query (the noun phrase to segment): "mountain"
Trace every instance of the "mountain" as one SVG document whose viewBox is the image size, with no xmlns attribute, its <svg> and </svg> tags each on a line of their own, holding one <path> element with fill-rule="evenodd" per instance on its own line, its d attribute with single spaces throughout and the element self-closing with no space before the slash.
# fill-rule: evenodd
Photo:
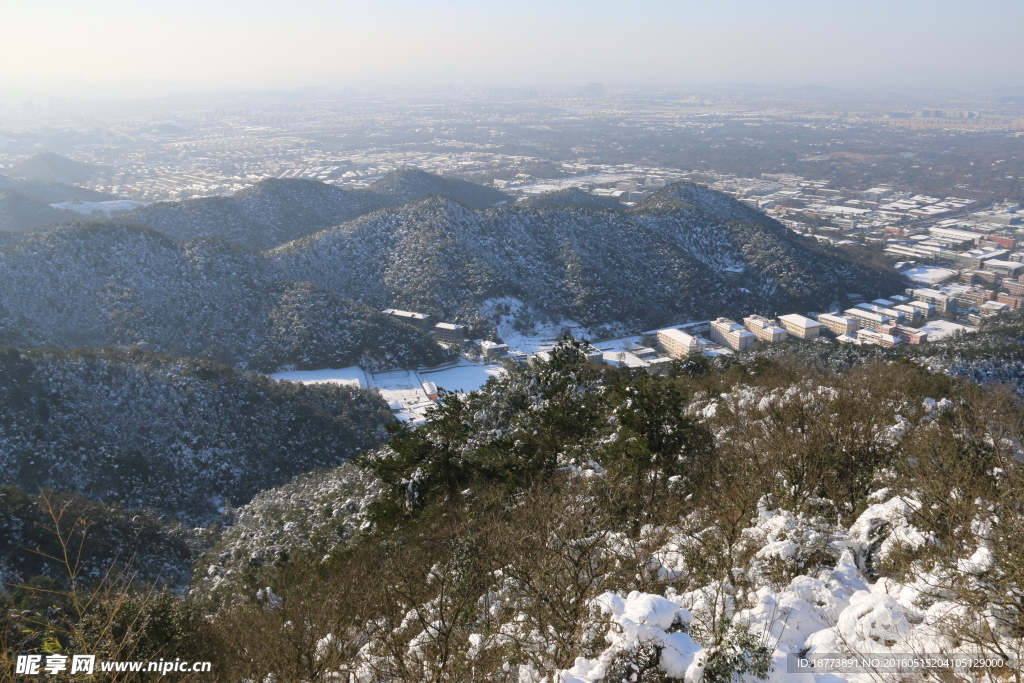
<svg viewBox="0 0 1024 683">
<path fill-rule="evenodd" d="M 0 190 L 12 190 L 37 200 L 49 203 L 84 201 L 91 201 L 98 202 L 116 200 L 117 197 L 86 189 L 62 184 L 12 178 L 4 175 L 0 175 Z"/>
<path fill-rule="evenodd" d="M 81 214 L 73 211 L 54 208 L 48 203 L 13 190 L 0 190 L 0 231 L 9 232 L 21 232 L 35 227 L 59 222 L 76 220 L 81 218 Z"/>
<path fill-rule="evenodd" d="M 679 365 L 665 378 L 592 366 L 571 342 L 555 349 L 552 360 L 511 371 L 465 399 L 447 400 L 416 429 L 394 429 L 387 446 L 334 469 L 315 472 L 253 498 L 199 564 L 189 599 L 207 607 L 225 646 L 216 658 L 231 680 L 308 680 L 319 677 L 395 680 L 397 670 L 413 681 L 561 681 L 576 683 L 740 681 L 859 681 L 867 679 L 824 661 L 839 652 L 880 656 L 907 651 L 973 653 L 995 657 L 993 680 L 1011 680 L 1020 668 L 999 658 L 1022 647 L 1024 574 L 1018 569 L 1024 550 L 1024 467 L 1019 456 L 1024 415 L 1017 393 L 942 375 L 913 362 L 872 362 L 837 373 L 804 366 L 798 359 L 731 359 L 720 366 Z M 793 674 L 794 654 L 821 653 L 815 674 Z M 871 680 L 908 681 L 903 671 Z"/>
<path fill-rule="evenodd" d="M 215 240 L 194 240 L 181 246 L 153 230 L 116 224 L 78 222 L 36 231 L 29 239 L 0 253 L 0 343 L 55 347 L 144 345 L 147 349 L 182 356 L 211 358 L 271 370 L 285 364 L 303 367 L 343 367 L 357 363 L 371 369 L 404 365 L 435 365 L 449 358 L 446 352 L 419 331 L 354 301 L 344 299 L 313 283 L 285 281 L 273 262 L 258 253 Z"/>
<path fill-rule="evenodd" d="M 627 212 L 615 212 L 570 206 L 534 207 L 518 205 L 477 211 L 438 196 L 399 208 L 383 210 L 268 251 L 283 278 L 316 282 L 337 294 L 378 306 L 395 306 L 448 317 L 472 318 L 486 299 L 498 297 L 516 297 L 543 316 L 595 326 L 615 322 L 642 329 L 689 319 L 820 309 L 843 303 L 849 291 L 871 298 L 903 289 L 902 278 L 894 271 L 875 268 L 792 233 L 779 223 L 722 194 L 691 184 L 676 184 L 662 190 Z"/>
<path fill-rule="evenodd" d="M 194 523 L 212 519 L 227 502 L 242 503 L 267 486 L 285 483 L 298 473 L 339 463 L 384 439 L 383 426 L 393 420 L 386 404 L 373 392 L 334 385 L 305 386 L 242 373 L 215 363 L 169 357 L 136 350 L 19 350 L 9 347 L 0 351 L 0 405 L 4 406 L 0 429 L 0 483 L 31 491 L 47 489 L 76 493 L 133 508 L 147 507 Z"/>
<path fill-rule="evenodd" d="M 32 181 L 70 185 L 87 182 L 96 178 L 99 174 L 98 169 L 93 165 L 73 160 L 52 152 L 37 154 L 30 158 L 15 164 L 9 171 L 10 176 Z"/>
<path fill-rule="evenodd" d="M 849 291 L 870 299 L 901 290 L 904 283 L 895 271 L 876 268 L 794 234 L 775 221 L 719 193 L 692 185 L 671 185 L 627 212 L 569 206 L 473 209 L 438 195 L 399 207 L 383 209 L 262 253 L 203 238 L 180 244 L 153 230 L 115 223 L 74 223 L 36 231 L 27 240 L 0 253 L 0 307 L 8 316 L 0 321 L 0 334 L 11 335 L 10 343 L 64 347 L 144 344 L 153 351 L 247 363 L 265 370 L 284 364 L 318 367 L 358 364 L 371 368 L 439 363 L 446 355 L 420 332 L 377 312 L 386 306 L 409 309 L 468 324 L 476 337 L 493 332 L 496 320 L 481 317 L 487 300 L 505 297 L 518 299 L 531 315 L 556 321 L 572 320 L 591 327 L 611 325 L 638 330 L 695 319 L 823 309 L 843 304 Z"/>
<path fill-rule="evenodd" d="M 446 198 L 472 208 L 485 208 L 507 204 L 511 202 L 510 196 L 495 189 L 460 179 L 443 177 L 416 169 L 408 169 L 388 174 L 370 185 L 370 190 L 387 198 L 392 205 L 399 205 L 424 199 L 432 195 Z"/>
<path fill-rule="evenodd" d="M 159 231 L 179 242 L 198 237 L 219 237 L 239 245 L 257 249 L 268 249 L 386 207 L 394 207 L 424 198 L 433 194 L 477 208 L 482 208 L 509 201 L 508 196 L 493 189 L 456 179 L 446 178 L 416 170 L 394 172 L 377 181 L 367 190 L 347 190 L 315 181 L 300 179 L 266 179 L 229 197 L 210 197 L 171 202 L 159 202 L 136 210 L 118 219 L 125 224 L 143 225 Z"/>
<path fill-rule="evenodd" d="M 211 197 L 172 202 L 158 202 L 138 209 L 120 218 L 121 222 L 146 226 L 163 233 L 174 240 L 183 242 L 196 237 L 218 237 L 246 247 L 265 249 L 287 242 L 389 205 L 383 198 L 369 192 L 349 191 L 319 182 L 300 179 L 266 179 L 229 197 Z"/>
</svg>

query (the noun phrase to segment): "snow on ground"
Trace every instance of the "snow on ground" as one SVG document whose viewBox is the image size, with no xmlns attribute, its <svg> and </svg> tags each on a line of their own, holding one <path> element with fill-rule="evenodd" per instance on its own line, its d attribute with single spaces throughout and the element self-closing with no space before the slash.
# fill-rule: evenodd
<svg viewBox="0 0 1024 683">
<path fill-rule="evenodd" d="M 100 211 L 108 217 L 128 212 L 144 205 L 143 203 L 129 200 L 113 200 L 109 201 L 97 202 L 82 201 L 55 203 L 50 205 L 52 208 L 70 210 L 87 215 L 91 215 L 95 211 Z"/>
<path fill-rule="evenodd" d="M 277 380 L 284 380 L 300 382 L 306 384 L 333 383 L 365 388 L 369 386 L 365 374 L 361 368 L 357 366 L 338 369 L 325 369 L 306 371 L 289 371 L 272 374 L 271 377 Z"/>
<path fill-rule="evenodd" d="M 955 271 L 949 269 L 932 266 L 919 266 L 903 271 L 903 274 L 914 281 L 933 285 L 943 282 L 956 275 Z"/>
<path fill-rule="evenodd" d="M 604 352 L 628 352 L 646 346 L 642 343 L 640 334 L 632 336 L 606 340 L 600 342 L 594 343 L 595 347 Z"/>
<path fill-rule="evenodd" d="M 397 370 L 388 372 L 372 373 L 366 373 L 370 386 L 377 389 L 393 410 L 408 409 L 432 403 L 424 390 L 416 372 L 404 370 Z"/>
<path fill-rule="evenodd" d="M 386 372 L 370 373 L 357 366 L 337 369 L 325 369 L 305 371 L 285 371 L 272 374 L 273 379 L 299 382 L 307 384 L 329 383 L 376 389 L 399 419 L 422 423 L 427 410 L 435 405 L 423 384 L 430 383 L 456 393 L 467 393 L 478 389 L 491 377 L 503 375 L 505 371 L 503 367 L 497 364 L 476 363 L 463 358 L 453 365 L 423 371 L 407 370 L 395 370 Z"/>
<path fill-rule="evenodd" d="M 972 333 L 977 331 L 977 328 L 967 326 L 944 320 L 934 320 L 927 323 L 920 328 L 920 331 L 927 332 L 929 341 L 936 341 L 953 335 L 957 333 Z"/>
<path fill-rule="evenodd" d="M 466 393 L 479 389 L 489 378 L 503 375 L 505 371 L 502 366 L 494 364 L 480 364 L 471 362 L 465 359 L 461 359 L 454 367 L 433 371 L 421 371 L 419 375 L 423 382 L 433 382 L 440 388 L 459 393 Z"/>
<path fill-rule="evenodd" d="M 481 307 L 481 315 L 492 319 L 496 314 L 500 314 L 500 319 L 497 323 L 498 334 L 511 350 L 520 350 L 532 355 L 538 351 L 547 350 L 554 346 L 562 335 L 567 332 L 578 339 L 589 339 L 593 337 L 588 329 L 571 320 L 556 322 L 533 322 L 537 318 L 522 301 L 513 297 L 502 297 L 486 300 Z M 518 326 L 526 329 L 517 329 L 517 322 L 524 319 L 532 322 L 528 325 Z"/>
</svg>

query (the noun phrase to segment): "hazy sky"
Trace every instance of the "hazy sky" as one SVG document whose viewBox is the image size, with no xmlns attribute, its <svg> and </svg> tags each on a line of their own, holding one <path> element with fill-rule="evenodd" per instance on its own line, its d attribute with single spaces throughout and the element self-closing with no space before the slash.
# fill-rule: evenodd
<svg viewBox="0 0 1024 683">
<path fill-rule="evenodd" d="M 379 79 L 405 83 L 571 84 L 599 80 L 611 85 L 737 83 L 844 86 L 973 87 L 1024 86 L 1024 0 L 919 1 L 653 0 L 614 2 L 599 0 L 362 0 L 244 0 L 0 0 L 0 79 L 42 86 L 53 79 L 158 79 L 186 86 L 282 87 L 357 84 Z"/>
</svg>

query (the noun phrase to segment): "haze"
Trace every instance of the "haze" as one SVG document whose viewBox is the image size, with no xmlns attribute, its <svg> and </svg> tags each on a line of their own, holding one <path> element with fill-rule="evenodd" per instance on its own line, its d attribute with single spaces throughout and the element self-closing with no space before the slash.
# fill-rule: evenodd
<svg viewBox="0 0 1024 683">
<path fill-rule="evenodd" d="M 139 3 L 113 0 L 91 1 L 5 1 L 0 26 L 0 79 L 10 88 L 52 89 L 64 83 L 161 81 L 171 87 L 252 87 L 337 86 L 384 82 L 407 84 L 550 84 L 601 81 L 617 85 L 743 83 L 776 86 L 986 88 L 1023 85 L 1024 44 L 1018 35 L 1024 23 L 1024 4 L 1013 0 L 962 2 L 758 2 L 746 0 L 707 2 L 532 0 L 504 3 L 447 0 L 424 3 L 395 0 L 373 2 L 186 0 Z"/>
</svg>

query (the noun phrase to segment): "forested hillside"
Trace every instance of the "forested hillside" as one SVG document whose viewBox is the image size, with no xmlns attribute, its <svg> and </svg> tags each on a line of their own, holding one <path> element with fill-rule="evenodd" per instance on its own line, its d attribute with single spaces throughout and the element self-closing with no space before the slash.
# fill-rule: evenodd
<svg viewBox="0 0 1024 683">
<path fill-rule="evenodd" d="M 12 178 L 0 174 L 0 190 L 12 190 L 47 203 L 56 203 L 72 201 L 107 201 L 117 199 L 116 197 L 91 190 L 55 183 Z"/>
<path fill-rule="evenodd" d="M 4 404 L 12 405 L 8 444 L 53 438 L 84 422 L 88 441 L 131 445 L 143 453 L 177 454 L 123 480 L 149 483 L 176 466 L 176 496 L 183 481 L 209 484 L 222 474 L 244 488 L 251 470 L 285 485 L 260 493 L 226 521 L 234 520 L 198 561 L 190 593 L 178 599 L 106 578 L 74 597 L 58 582 L 51 593 L 16 589 L 0 596 L 9 608 L 0 613 L 18 651 L 39 651 L 48 634 L 60 634 L 66 652 L 93 651 L 96 624 L 116 618 L 134 625 L 103 636 L 108 647 L 218 663 L 217 680 L 313 680 L 357 676 L 404 682 L 561 680 L 568 683 L 794 680 L 787 656 L 822 654 L 958 653 L 989 661 L 990 681 L 1012 681 L 1024 648 L 1021 604 L 1024 500 L 1024 412 L 1014 391 L 936 372 L 910 359 L 865 358 L 833 368 L 805 359 L 814 342 L 781 343 L 779 357 L 679 363 L 664 377 L 588 363 L 571 339 L 542 361 L 495 379 L 467 398 L 448 394 L 420 429 L 393 423 L 388 442 L 336 467 L 309 472 L 286 484 L 285 463 L 306 469 L 341 440 L 339 391 L 275 384 L 208 365 L 134 352 L 70 354 L 4 352 Z M 202 545 L 149 520 L 78 501 L 69 516 L 85 511 L 102 522 L 92 543 L 146 549 L 140 559 L 154 566 L 153 539 L 166 538 L 164 562 Z M 27 520 L 46 521 L 44 500 L 0 490 L 0 510 L 25 534 Z M 966 361 L 972 341 L 1002 347 L 1023 333 L 1013 322 L 999 331 L 952 341 Z M 18 571 L 43 573 L 31 585 L 46 587 L 47 569 L 22 552 Z M 363 400 L 369 426 L 380 402 L 348 392 L 348 400 Z M 234 444 L 256 449 L 257 459 L 233 460 Z M 57 438 L 78 459 L 87 449 L 69 436 Z M 54 608 L 91 601 L 81 616 Z M 1001 361 L 1021 366 L 1021 353 L 1006 349 Z M 829 683 L 863 679 L 834 672 Z M 877 681 L 905 680 L 898 675 L 872 674 Z"/>
<path fill-rule="evenodd" d="M 193 598 L 205 602 L 225 637 L 218 652 L 235 676 L 295 678 L 403 671 L 401 680 L 557 680 L 578 682 L 792 680 L 788 654 L 958 652 L 1005 662 L 992 668 L 993 680 L 1012 680 L 1024 615 L 1015 597 L 1024 587 L 1019 567 L 1024 470 L 1015 454 L 1024 439 L 1024 414 L 1014 394 L 927 371 L 913 362 L 869 362 L 837 374 L 807 366 L 796 358 L 679 366 L 667 379 L 590 366 L 567 344 L 553 359 L 496 381 L 466 400 L 451 396 L 421 430 L 396 429 L 388 445 L 348 464 L 259 495 L 203 561 Z M 287 624 L 302 621 L 312 632 L 307 641 L 289 638 Z M 861 680 L 833 674 L 828 681 Z"/>
<path fill-rule="evenodd" d="M 709 317 L 817 310 L 843 305 L 850 291 L 869 299 L 901 290 L 899 274 L 859 263 L 789 232 L 783 226 L 718 193 L 682 183 L 668 188 L 626 213 L 569 206 L 474 209 L 437 196 L 396 208 L 384 209 L 261 253 L 209 238 L 178 243 L 156 231 L 118 223 L 79 222 L 33 232 L 25 241 L 0 253 L 0 315 L 0 331 L 8 343 L 65 347 L 144 344 L 153 351 L 247 363 L 265 370 L 291 363 L 305 368 L 357 364 L 370 368 L 437 364 L 446 355 L 419 332 L 376 312 L 386 307 L 407 308 L 470 324 L 475 335 L 493 334 L 494 320 L 480 316 L 485 301 L 501 297 L 518 298 L 536 317 L 637 330 Z M 325 186 L 303 182 L 299 188 Z"/>
<path fill-rule="evenodd" d="M 14 190 L 0 190 L 0 231 L 7 232 L 21 232 L 38 226 L 67 221 L 73 221 L 81 218 L 81 214 L 68 210 L 57 209 L 50 206 L 49 202 L 34 198 Z"/>
<path fill-rule="evenodd" d="M 647 202 L 625 213 L 568 206 L 531 208 L 517 206 L 477 211 L 437 198 L 394 209 L 384 210 L 269 251 L 289 279 L 314 281 L 342 295 L 364 301 L 471 319 L 486 298 L 515 296 L 546 316 L 594 325 L 619 322 L 640 329 L 687 319 L 821 309 L 845 303 L 847 293 L 856 292 L 868 299 L 903 288 L 898 273 L 857 264 L 845 256 L 787 231 L 783 226 L 721 194 L 680 183 L 659 192 Z M 684 201 L 692 195 L 701 197 L 698 203 Z"/>
<path fill-rule="evenodd" d="M 161 356 L 136 350 L 67 351 L 6 349 L 0 352 L 0 402 L 4 407 L 0 429 L 0 484 L 15 485 L 30 493 L 44 489 L 76 493 L 131 508 L 151 508 L 169 516 L 194 522 L 211 521 L 225 505 L 247 502 L 258 491 L 315 468 L 335 465 L 384 439 L 384 425 L 393 419 L 385 403 L 371 392 L 332 385 L 303 386 L 238 372 L 213 363 Z"/>
<path fill-rule="evenodd" d="M 219 237 L 236 244 L 256 249 L 267 249 L 385 207 L 394 207 L 434 195 L 445 197 L 472 207 L 481 208 L 508 201 L 509 197 L 495 190 L 461 180 L 444 178 L 416 170 L 407 170 L 393 173 L 375 182 L 370 189 L 350 191 L 315 181 L 298 179 L 266 179 L 229 197 L 209 197 L 170 202 L 159 202 L 136 210 L 119 219 L 122 223 L 143 225 L 159 231 L 177 241 L 185 241 L 197 237 Z"/>
<path fill-rule="evenodd" d="M 315 284 L 290 282 L 263 255 L 214 240 L 199 240 L 180 245 L 149 229 L 105 223 L 79 223 L 60 226 L 38 234 L 0 254 L 0 331 L 0 342 L 24 346 L 142 346 L 150 350 L 182 356 L 208 358 L 270 370 L 286 364 L 302 367 L 342 367 L 358 363 L 370 369 L 408 365 L 436 365 L 449 356 L 421 332 L 368 307 L 340 297 Z"/>
<path fill-rule="evenodd" d="M 13 165 L 8 172 L 11 177 L 46 183 L 58 183 L 66 185 L 72 185 L 78 183 L 85 183 L 96 178 L 99 174 L 99 169 L 95 166 L 80 161 L 76 161 L 52 152 L 45 152 L 33 156 Z"/>
</svg>

